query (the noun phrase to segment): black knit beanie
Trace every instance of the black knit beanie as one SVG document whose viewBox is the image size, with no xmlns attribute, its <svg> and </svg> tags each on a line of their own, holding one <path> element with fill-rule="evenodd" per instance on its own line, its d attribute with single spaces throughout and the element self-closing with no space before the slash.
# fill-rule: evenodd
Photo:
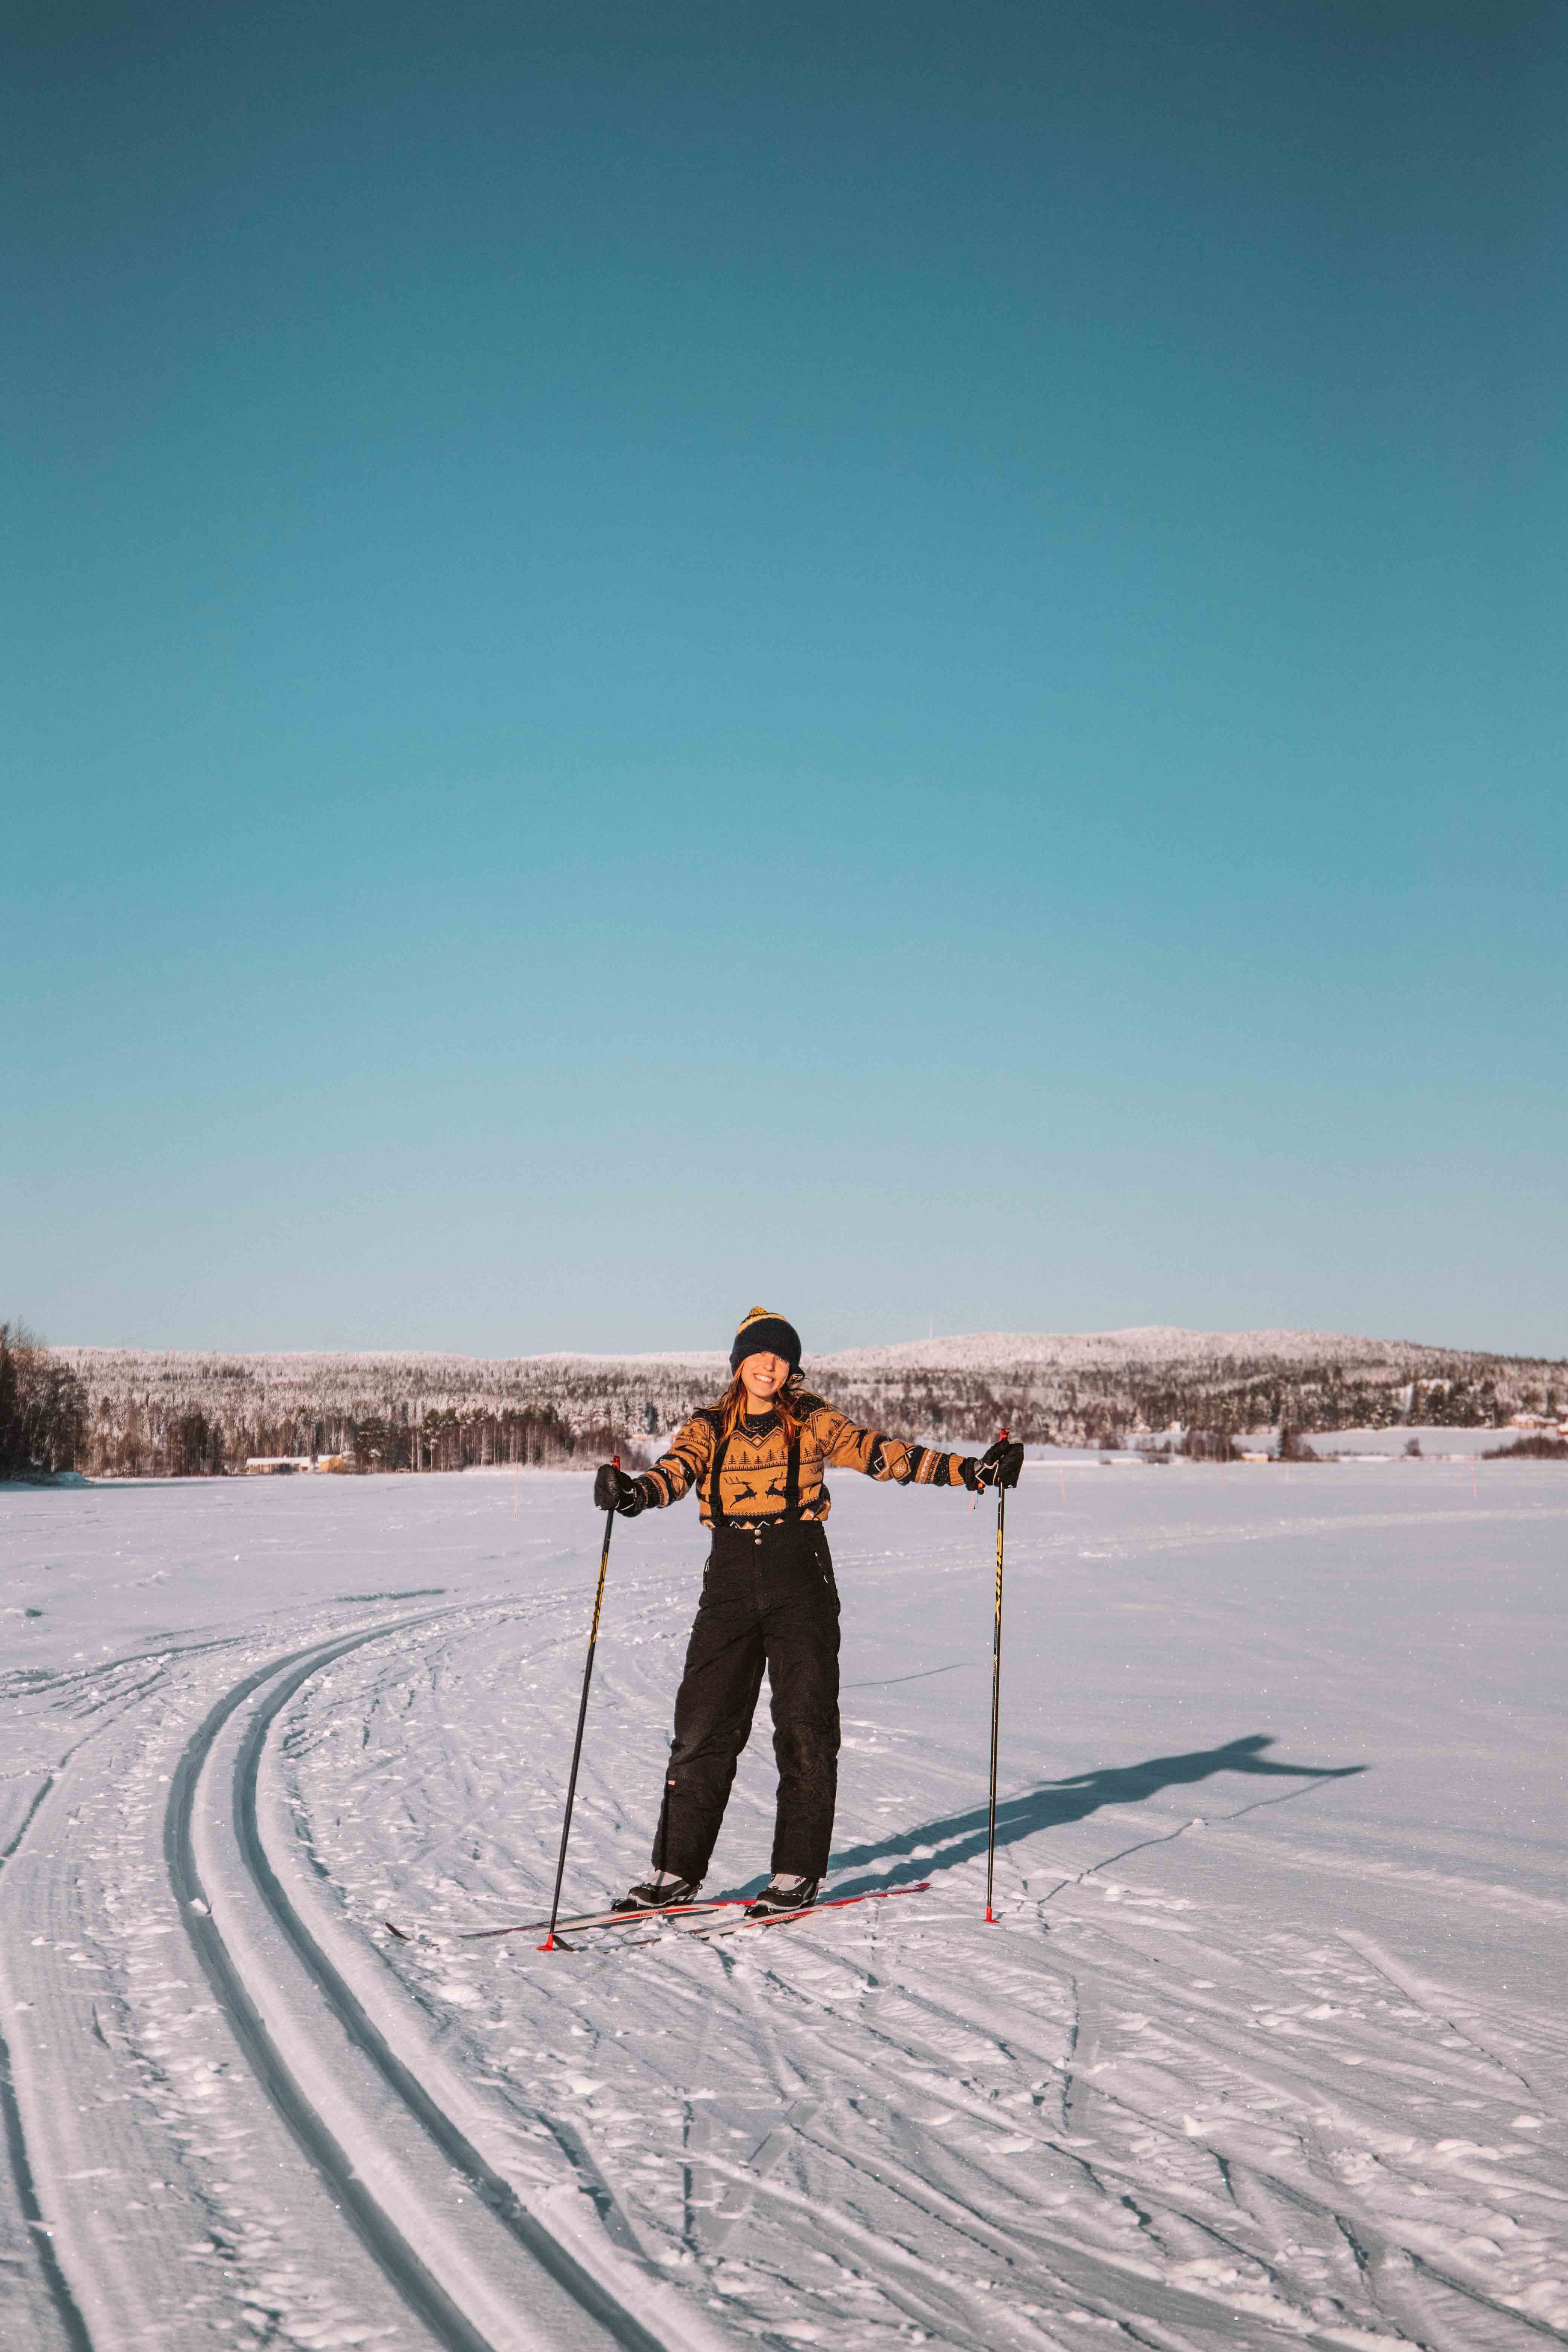
<svg viewBox="0 0 1568 2352">
<path fill-rule="evenodd" d="M 773 1353 L 785 1360 L 792 1373 L 798 1370 L 802 1350 L 799 1334 L 786 1319 L 758 1306 L 748 1311 L 737 1333 L 730 1356 L 731 1374 L 737 1374 L 744 1359 L 757 1353 Z"/>
</svg>

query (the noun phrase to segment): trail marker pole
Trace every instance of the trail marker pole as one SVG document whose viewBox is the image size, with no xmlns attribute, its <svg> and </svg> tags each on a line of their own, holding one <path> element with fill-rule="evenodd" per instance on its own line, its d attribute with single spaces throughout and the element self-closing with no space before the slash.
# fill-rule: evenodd
<svg viewBox="0 0 1568 2352">
<path fill-rule="evenodd" d="M 613 1506 L 606 1513 L 597 1584 L 566 1801 L 553 1896 L 546 1940 L 538 1948 L 544 1952 L 556 1948 L 554 1939 L 590 1689 L 607 1572 L 607 1563 L 616 1513 Z M 619 1468 L 619 1454 L 613 1457 L 616 1468 Z"/>
<path fill-rule="evenodd" d="M 994 1603 L 993 1676 L 985 1924 L 995 1924 L 993 1905 L 999 1739 L 1000 1682 L 1004 1570 L 1005 1490 L 999 1478 Z M 1005 1428 L 1000 1432 L 1000 1441 L 1005 1444 L 1008 1434 Z"/>
</svg>

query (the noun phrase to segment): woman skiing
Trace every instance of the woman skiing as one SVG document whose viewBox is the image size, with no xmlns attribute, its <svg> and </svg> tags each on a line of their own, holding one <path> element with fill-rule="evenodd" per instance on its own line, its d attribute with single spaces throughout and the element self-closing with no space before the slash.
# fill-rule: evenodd
<svg viewBox="0 0 1568 2352">
<path fill-rule="evenodd" d="M 653 1873 L 614 1906 L 631 1913 L 689 1901 L 704 1879 L 766 1668 L 769 1676 L 779 1786 L 769 1886 L 749 1908 L 759 1915 L 804 1908 L 814 1903 L 828 1858 L 837 1780 L 839 1604 L 825 1528 L 831 1500 L 824 1478 L 828 1466 L 851 1468 L 880 1481 L 980 1489 L 1017 1483 L 1023 1446 L 999 1442 L 976 1460 L 860 1430 L 800 1382 L 800 1338 L 787 1320 L 758 1307 L 744 1318 L 731 1352 L 731 1382 L 720 1401 L 691 1416 L 653 1468 L 634 1479 L 608 1463 L 596 1473 L 595 1505 L 629 1516 L 678 1500 L 694 1483 L 711 1544 L 675 1709 L 674 1736 L 652 1852 Z"/>
</svg>

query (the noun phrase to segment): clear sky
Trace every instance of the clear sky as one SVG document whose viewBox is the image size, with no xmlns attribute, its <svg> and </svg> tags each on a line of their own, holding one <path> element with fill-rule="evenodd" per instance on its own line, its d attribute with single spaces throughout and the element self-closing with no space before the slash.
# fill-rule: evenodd
<svg viewBox="0 0 1568 2352">
<path fill-rule="evenodd" d="M 1128 0 L 799 5 L 24 5 L 4 35 L 7 268 L 0 1302 L 59 1340 L 265 1347 L 403 1344 L 490 1353 L 721 1344 L 754 1300 L 790 1311 L 816 1348 L 943 1331 L 1284 1323 L 1568 1353 L 1568 851 L 1563 824 L 1568 15 L 1557 7 Z"/>
</svg>

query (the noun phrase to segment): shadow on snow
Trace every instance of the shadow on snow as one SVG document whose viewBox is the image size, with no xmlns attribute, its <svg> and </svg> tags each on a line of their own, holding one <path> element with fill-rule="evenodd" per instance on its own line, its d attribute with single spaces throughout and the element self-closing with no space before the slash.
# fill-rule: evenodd
<svg viewBox="0 0 1568 2352">
<path fill-rule="evenodd" d="M 1226 1772 L 1312 1782 L 1355 1777 L 1367 1767 L 1316 1768 L 1277 1762 L 1261 1752 L 1274 1743 L 1268 1735 L 1248 1735 L 1211 1749 L 1151 1759 L 1127 1767 L 1107 1768 L 1054 1781 L 997 1803 L 996 1844 L 999 1851 L 1043 1831 L 1079 1821 L 1107 1807 L 1143 1803 L 1168 1788 L 1189 1785 Z M 835 1895 L 855 1894 L 915 1878 L 931 1878 L 984 1854 L 987 1843 L 988 1808 L 983 1806 L 898 1832 L 883 1840 L 838 1851 L 831 1861 Z M 843 1883 L 837 1874 L 858 1869 L 871 1874 Z M 885 1866 L 901 1863 L 911 1865 L 905 1871 Z M 1281 1795 L 1305 1794 L 1301 1787 Z M 1172 1836 L 1187 1825 L 1173 1824 Z"/>
</svg>

